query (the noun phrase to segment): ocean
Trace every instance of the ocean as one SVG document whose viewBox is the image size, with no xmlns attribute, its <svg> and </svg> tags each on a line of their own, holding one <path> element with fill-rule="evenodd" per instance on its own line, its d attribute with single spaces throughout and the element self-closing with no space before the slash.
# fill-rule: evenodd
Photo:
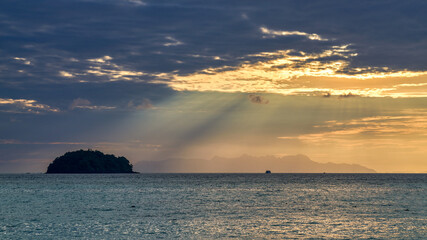
<svg viewBox="0 0 427 240">
<path fill-rule="evenodd" d="M 427 239 L 427 174 L 272 174 L 75 174 L 66 175 L 46 174 L 0 174 L 0 239 L 203 239 L 308 239 Z"/>
</svg>

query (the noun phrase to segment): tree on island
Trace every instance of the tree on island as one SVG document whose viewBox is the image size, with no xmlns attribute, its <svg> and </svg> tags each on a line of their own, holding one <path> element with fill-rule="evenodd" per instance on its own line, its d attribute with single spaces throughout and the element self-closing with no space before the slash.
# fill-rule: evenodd
<svg viewBox="0 0 427 240">
<path fill-rule="evenodd" d="M 46 173 L 134 173 L 132 164 L 124 157 L 117 157 L 111 154 L 105 154 L 99 151 L 95 150 L 87 149 L 89 150 L 80 150 L 72 152 L 67 152 L 62 156 L 58 157 L 49 165 Z"/>
</svg>

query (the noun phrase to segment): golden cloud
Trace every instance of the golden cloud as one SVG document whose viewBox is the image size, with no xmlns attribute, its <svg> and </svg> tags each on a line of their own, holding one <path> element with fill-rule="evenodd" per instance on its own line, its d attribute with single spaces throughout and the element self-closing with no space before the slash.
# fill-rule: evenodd
<svg viewBox="0 0 427 240">
<path fill-rule="evenodd" d="M 7 112 L 24 113 L 33 113 L 37 114 L 43 112 L 59 112 L 60 110 L 58 109 L 45 104 L 38 103 L 36 100 L 24 99 L 16 99 L 4 98 L 0 98 L 0 106 L 6 106 L 9 108 L 6 110 L 2 110 Z"/>
<path fill-rule="evenodd" d="M 93 63 L 97 65 L 90 66 L 90 70 L 85 71 L 89 74 L 90 74 L 103 77 L 103 76 L 108 78 L 108 81 L 130 80 L 134 80 L 134 77 L 137 77 L 145 75 L 143 72 L 127 70 L 124 70 L 124 68 L 118 65 L 111 62 L 113 58 L 109 56 L 105 56 L 101 58 L 92 59 L 88 59 L 88 61 Z"/>
<path fill-rule="evenodd" d="M 427 71 L 414 71 L 404 70 L 394 71 L 386 67 L 381 68 L 375 67 L 351 68 L 351 58 L 358 55 L 346 45 L 332 47 L 319 53 L 309 53 L 291 50 L 281 50 L 273 52 L 263 52 L 246 56 L 263 59 L 255 62 L 246 61 L 238 66 L 226 66 L 214 68 L 207 68 L 192 74 L 185 75 L 171 74 L 171 79 L 156 81 L 167 84 L 172 88 L 178 91 L 208 91 L 231 92 L 255 92 L 274 93 L 286 95 L 315 95 L 321 93 L 327 93 L 333 95 L 345 95 L 350 93 L 354 95 L 377 97 L 389 96 L 394 97 L 427 97 L 427 91 L 414 89 L 410 91 L 404 90 L 409 86 L 418 88 L 427 87 Z"/>
<path fill-rule="evenodd" d="M 343 145 L 354 144 L 358 142 L 374 146 L 376 145 L 395 144 L 405 146 L 413 144 L 427 144 L 427 111 L 424 109 L 409 109 L 411 110 L 402 111 L 400 115 L 380 116 L 362 118 L 345 121 L 328 121 L 321 125 L 314 126 L 320 131 L 318 133 L 306 134 L 295 136 L 282 136 L 277 138 L 288 140 L 298 140 L 305 143 L 322 145 L 327 144 L 339 144 Z"/>
</svg>

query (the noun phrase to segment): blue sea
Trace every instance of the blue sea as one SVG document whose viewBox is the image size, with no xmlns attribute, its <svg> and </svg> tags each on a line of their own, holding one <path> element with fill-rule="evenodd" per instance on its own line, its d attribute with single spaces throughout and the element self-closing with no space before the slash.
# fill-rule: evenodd
<svg viewBox="0 0 427 240">
<path fill-rule="evenodd" d="M 274 174 L 100 174 L 84 175 L 6 174 L 0 175 L 0 239 L 203 239 L 308 239 L 427 239 L 427 174 Z"/>
</svg>

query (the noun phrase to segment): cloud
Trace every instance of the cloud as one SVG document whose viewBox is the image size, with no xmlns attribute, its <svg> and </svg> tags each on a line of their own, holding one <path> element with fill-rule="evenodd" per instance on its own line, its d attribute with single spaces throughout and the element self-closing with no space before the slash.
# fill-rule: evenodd
<svg viewBox="0 0 427 240">
<path fill-rule="evenodd" d="M 313 92 L 312 96 L 321 96 L 325 98 L 330 98 L 334 96 L 338 97 L 339 99 L 348 98 L 356 97 L 360 97 L 360 95 L 355 94 L 351 92 L 343 92 L 338 95 L 332 95 L 331 92 L 326 91 L 321 91 L 317 92 Z"/>
<path fill-rule="evenodd" d="M 345 93 L 338 96 L 340 98 L 345 98 L 358 97 L 359 95 L 354 94 L 350 92 L 349 93 Z"/>
<path fill-rule="evenodd" d="M 35 100 L 22 99 L 0 98 L 0 111 L 4 112 L 17 113 L 29 113 L 38 114 L 46 112 L 58 112 L 61 111 L 57 108 L 52 107 L 48 105 L 39 103 Z"/>
<path fill-rule="evenodd" d="M 269 100 L 268 100 L 263 97 L 259 95 L 251 94 L 247 95 L 252 103 L 261 104 L 268 104 L 269 102 Z"/>
<path fill-rule="evenodd" d="M 14 59 L 20 62 L 21 62 L 26 65 L 31 65 L 31 61 L 27 60 L 26 58 L 18 57 L 14 57 Z"/>
<path fill-rule="evenodd" d="M 4 2 L 0 11 L 3 46 L 0 71 L 4 77 L 0 81 L 5 84 L 24 85 L 29 82 L 42 83 L 73 83 L 122 81 L 159 83 L 166 84 L 177 90 L 208 91 L 208 84 L 200 85 L 202 80 L 190 80 L 191 75 L 203 78 L 226 77 L 223 82 L 217 81 L 212 84 L 212 91 L 243 92 L 249 93 L 263 91 L 288 95 L 311 95 L 328 92 L 334 95 L 341 95 L 350 91 L 355 94 L 365 96 L 422 97 L 426 95 L 425 86 L 404 86 L 399 84 L 424 84 L 407 78 L 420 77 L 425 70 L 423 63 L 427 51 L 422 40 L 425 34 L 420 27 L 425 20 L 424 13 L 413 11 L 401 11 L 401 9 L 423 9 L 423 3 L 397 2 L 393 5 L 384 0 L 373 3 L 351 3 L 345 2 L 297 4 L 291 1 L 277 2 L 275 9 L 256 2 L 227 3 L 215 4 L 208 2 L 188 1 L 179 4 L 164 1 L 153 4 L 138 0 L 104 1 L 93 0 L 80 2 L 88 11 L 71 11 L 75 6 L 66 2 L 57 3 L 55 9 L 48 8 L 50 1 L 42 2 L 39 9 L 28 6 L 17 7 L 15 2 Z M 371 87 L 369 82 L 389 78 L 402 78 L 401 82 L 393 80 L 386 86 Z M 342 87 L 327 86 L 331 78 L 339 79 L 339 83 L 348 83 Z M 317 58 L 301 58 L 300 53 Z M 283 60 L 268 66 L 275 58 Z M 47 17 L 42 19 L 36 17 L 41 14 Z M 355 28 L 354 22 L 363 27 Z M 249 72 L 251 66 L 257 71 Z M 328 56 L 321 53 L 333 52 Z M 345 16 L 339 13 L 346 11 Z"/>
<path fill-rule="evenodd" d="M 64 71 L 60 71 L 59 74 L 60 76 L 65 77 L 74 77 L 74 75 L 68 72 Z"/>
<path fill-rule="evenodd" d="M 89 100 L 80 98 L 78 98 L 74 100 L 73 101 L 70 105 L 70 109 L 75 109 L 77 107 L 87 106 L 91 105 L 91 102 Z"/>
<path fill-rule="evenodd" d="M 168 36 L 164 38 L 169 42 L 167 42 L 162 45 L 168 47 L 171 46 L 176 46 L 183 45 L 184 43 L 178 40 L 171 36 Z"/>
<path fill-rule="evenodd" d="M 44 142 L 26 141 L 22 141 L 14 139 L 0 139 L 0 144 L 5 145 L 78 145 L 82 147 L 87 147 L 106 148 L 114 146 L 121 146 L 141 148 L 147 149 L 151 149 L 155 151 L 163 146 L 156 144 L 146 143 L 138 140 L 123 142 L 72 142 L 56 141 Z"/>
<path fill-rule="evenodd" d="M 143 72 L 137 71 L 126 70 L 122 67 L 118 65 L 111 62 L 113 58 L 109 56 L 105 56 L 101 58 L 88 59 L 89 62 L 95 63 L 95 65 L 90 66 L 86 73 L 94 75 L 100 77 L 105 77 L 107 81 L 138 80 L 140 76 L 144 76 L 145 74 Z"/>
<path fill-rule="evenodd" d="M 427 111 L 424 109 L 410 109 L 402 110 L 399 114 L 368 117 L 354 119 L 343 121 L 331 120 L 315 126 L 317 133 L 302 134 L 297 136 L 282 136 L 277 138 L 288 140 L 297 140 L 311 144 L 319 145 L 330 144 L 336 144 L 352 146 L 356 144 L 366 145 L 372 147 L 377 146 L 388 145 L 403 146 L 427 144 Z"/>
<path fill-rule="evenodd" d="M 73 110 L 76 109 L 82 109 L 99 110 L 107 110 L 114 109 L 117 107 L 107 106 L 98 106 L 92 105 L 92 104 L 89 100 L 80 98 L 76 98 L 78 99 L 74 99 L 72 103 L 70 104 L 69 109 Z"/>
<path fill-rule="evenodd" d="M 128 108 L 140 110 L 145 109 L 153 109 L 154 107 L 149 99 L 145 98 L 140 102 L 134 102 L 132 99 L 128 104 Z"/>
<path fill-rule="evenodd" d="M 427 97 L 427 92 L 423 89 L 427 75 L 427 71 L 412 71 L 406 70 L 396 71 L 386 67 L 378 68 L 374 67 L 356 68 L 351 67 L 351 60 L 359 54 L 348 45 L 335 46 L 317 53 L 311 53 L 289 49 L 272 52 L 262 52 L 248 55 L 242 58 L 243 63 L 237 66 L 224 66 L 213 68 L 207 68 L 197 72 L 184 75 L 176 74 L 168 75 L 172 78 L 159 81 L 178 91 L 209 91 L 232 92 L 255 92 L 276 93 L 286 95 L 310 95 L 329 94 L 339 96 L 343 98 L 355 96 L 384 97 L 388 96 L 393 97 Z M 400 85 L 396 82 L 411 82 L 418 82 L 412 87 L 418 87 L 419 90 L 403 91 L 402 87 L 407 85 Z"/>
<path fill-rule="evenodd" d="M 146 6 L 147 4 L 146 2 L 139 0 L 127 0 L 128 2 L 133 4 L 137 6 Z"/>
<path fill-rule="evenodd" d="M 107 55 L 99 58 L 90 59 L 86 60 L 90 62 L 101 63 L 106 63 L 111 60 L 113 59 L 113 58 Z"/>
<path fill-rule="evenodd" d="M 394 87 L 398 88 L 399 87 L 414 87 L 427 86 L 427 83 L 413 83 L 411 84 L 399 84 L 392 87 Z"/>
<path fill-rule="evenodd" d="M 272 30 L 265 27 L 260 27 L 261 32 L 265 35 L 270 37 L 285 36 L 303 36 L 311 40 L 324 41 L 328 41 L 328 39 L 324 38 L 323 39 L 320 35 L 312 33 L 311 34 L 299 31 L 282 31 Z"/>
<path fill-rule="evenodd" d="M 35 142 L 23 141 L 12 139 L 0 139 L 0 144 L 7 145 L 83 145 L 87 143 L 79 142 Z"/>
</svg>

